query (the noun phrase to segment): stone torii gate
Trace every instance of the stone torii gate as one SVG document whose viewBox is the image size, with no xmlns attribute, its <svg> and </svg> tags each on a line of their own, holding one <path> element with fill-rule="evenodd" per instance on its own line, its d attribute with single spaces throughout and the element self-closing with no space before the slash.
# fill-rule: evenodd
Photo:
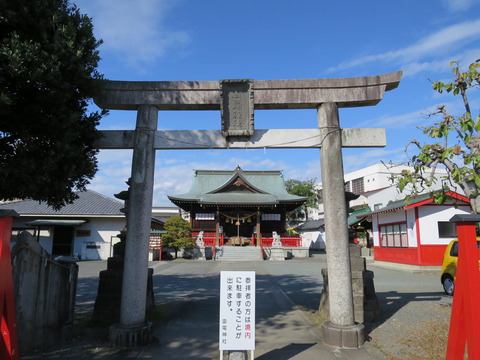
<svg viewBox="0 0 480 360">
<path fill-rule="evenodd" d="M 132 215 L 130 219 L 126 243 L 120 322 L 110 328 L 110 337 L 113 342 L 123 347 L 134 347 L 151 331 L 151 325 L 145 322 L 145 313 L 148 265 L 148 249 L 154 177 L 155 151 L 165 149 L 320 148 L 320 154 L 325 216 L 325 227 L 329 281 L 330 321 L 323 324 L 324 341 L 331 346 L 354 348 L 364 344 L 364 326 L 355 322 L 351 278 L 342 153 L 342 147 L 384 147 L 386 142 L 385 129 L 341 129 L 338 110 L 345 107 L 372 106 L 380 102 L 385 92 L 397 88 L 403 72 L 396 72 L 375 76 L 333 79 L 278 80 L 255 81 L 247 79 L 212 81 L 170 81 L 150 82 L 106 81 L 101 94 L 93 100 L 102 109 L 137 111 L 136 129 L 132 131 L 126 130 L 101 131 L 103 136 L 96 146 L 101 149 L 133 149 L 133 154 L 128 213 Z M 222 130 L 157 130 L 158 110 L 221 110 Z M 254 128 L 254 109 L 317 109 L 318 128 L 310 129 L 269 129 L 263 130 Z"/>
</svg>

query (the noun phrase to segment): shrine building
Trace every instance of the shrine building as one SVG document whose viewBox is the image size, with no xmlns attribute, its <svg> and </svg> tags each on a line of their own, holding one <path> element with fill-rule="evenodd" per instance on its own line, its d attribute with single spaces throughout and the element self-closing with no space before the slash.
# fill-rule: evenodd
<svg viewBox="0 0 480 360">
<path fill-rule="evenodd" d="M 190 221 L 191 231 L 193 236 L 203 231 L 205 241 L 211 240 L 212 245 L 258 246 L 273 238 L 271 233 L 275 232 L 286 240 L 292 238 L 286 235 L 286 213 L 295 209 L 305 203 L 307 198 L 289 194 L 286 190 L 284 179 L 281 171 L 245 171 L 238 167 L 233 171 L 225 170 L 195 170 L 191 188 L 186 194 L 168 196 L 173 203 L 182 209 L 190 213 Z"/>
</svg>

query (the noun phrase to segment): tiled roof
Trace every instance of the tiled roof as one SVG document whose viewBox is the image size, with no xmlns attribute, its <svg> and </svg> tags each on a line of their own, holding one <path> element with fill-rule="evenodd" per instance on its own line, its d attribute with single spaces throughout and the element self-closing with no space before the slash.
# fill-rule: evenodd
<svg viewBox="0 0 480 360">
<path fill-rule="evenodd" d="M 56 211 L 45 203 L 32 200 L 28 200 L 18 201 L 0 204 L 0 210 L 5 209 L 10 209 L 15 211 L 20 215 L 40 215 L 63 216 L 68 216 L 73 215 L 78 216 L 82 215 L 111 216 L 121 216 L 125 215 L 120 210 L 124 206 L 122 202 L 112 199 L 91 190 L 88 190 L 84 192 L 79 192 L 76 194 L 80 197 L 72 203 L 64 206 L 60 210 Z"/>
<path fill-rule="evenodd" d="M 295 228 L 295 230 L 300 231 L 313 230 L 317 230 L 323 227 L 324 227 L 324 219 L 319 219 L 321 220 L 316 220 L 308 221 L 301 225 Z"/>
<path fill-rule="evenodd" d="M 372 211 L 365 213 L 357 215 L 356 218 L 359 219 L 365 217 L 383 213 L 394 212 L 401 209 L 408 209 L 413 208 L 434 202 L 429 193 L 425 194 L 421 194 L 415 197 L 411 198 L 408 202 L 404 199 L 395 201 L 388 204 L 384 207 L 377 210 Z M 456 193 L 452 191 L 447 191 L 446 195 L 450 197 L 453 201 L 462 202 L 467 205 L 469 202 L 468 198 L 460 194 Z"/>
<path fill-rule="evenodd" d="M 286 191 L 284 180 L 281 171 L 245 171 L 238 168 L 234 171 L 220 170 L 196 170 L 193 180 L 191 188 L 188 193 L 169 196 L 170 200 L 174 202 L 179 201 L 186 201 L 197 202 L 203 204 L 216 204 L 220 203 L 243 204 L 247 203 L 254 204 L 274 204 L 282 202 L 296 202 L 301 203 L 306 201 L 306 198 L 290 194 Z M 239 175 L 249 183 L 255 191 L 249 193 L 223 192 L 220 190 L 230 183 Z"/>
<path fill-rule="evenodd" d="M 356 224 L 364 219 L 359 216 L 366 214 L 371 213 L 371 209 L 367 204 L 367 206 L 356 210 L 349 215 L 348 218 L 348 225 L 351 226 Z"/>
</svg>

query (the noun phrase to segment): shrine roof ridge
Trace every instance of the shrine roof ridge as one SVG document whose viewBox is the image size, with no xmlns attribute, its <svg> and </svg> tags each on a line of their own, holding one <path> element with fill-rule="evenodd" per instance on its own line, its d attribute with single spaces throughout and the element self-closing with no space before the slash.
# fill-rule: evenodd
<svg viewBox="0 0 480 360">
<path fill-rule="evenodd" d="M 236 170 L 212 170 L 196 169 L 194 170 L 195 174 L 221 174 L 228 175 L 233 174 L 237 172 Z M 245 174 L 256 174 L 260 175 L 265 174 L 278 175 L 282 175 L 283 170 L 245 170 L 241 169 L 241 172 Z"/>
<path fill-rule="evenodd" d="M 264 203 L 273 204 L 305 202 L 307 198 L 289 194 L 286 190 L 283 177 L 282 172 L 278 170 L 244 170 L 239 167 L 234 170 L 195 170 L 190 190 L 187 193 L 167 196 L 174 203 L 183 202 L 197 202 L 200 204 L 215 204 L 219 203 L 228 204 L 240 204 L 244 203 L 259 204 Z M 240 175 L 254 188 L 256 193 L 216 193 L 239 176 Z"/>
</svg>

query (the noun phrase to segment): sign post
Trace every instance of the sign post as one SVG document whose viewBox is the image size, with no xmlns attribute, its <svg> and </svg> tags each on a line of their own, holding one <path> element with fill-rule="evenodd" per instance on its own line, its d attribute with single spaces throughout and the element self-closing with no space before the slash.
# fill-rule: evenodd
<svg viewBox="0 0 480 360">
<path fill-rule="evenodd" d="M 223 359 L 223 352 L 226 351 L 233 353 L 251 351 L 251 359 L 254 358 L 253 354 L 255 347 L 255 271 L 221 271 L 220 276 L 220 310 L 219 339 L 220 359 Z"/>
</svg>

